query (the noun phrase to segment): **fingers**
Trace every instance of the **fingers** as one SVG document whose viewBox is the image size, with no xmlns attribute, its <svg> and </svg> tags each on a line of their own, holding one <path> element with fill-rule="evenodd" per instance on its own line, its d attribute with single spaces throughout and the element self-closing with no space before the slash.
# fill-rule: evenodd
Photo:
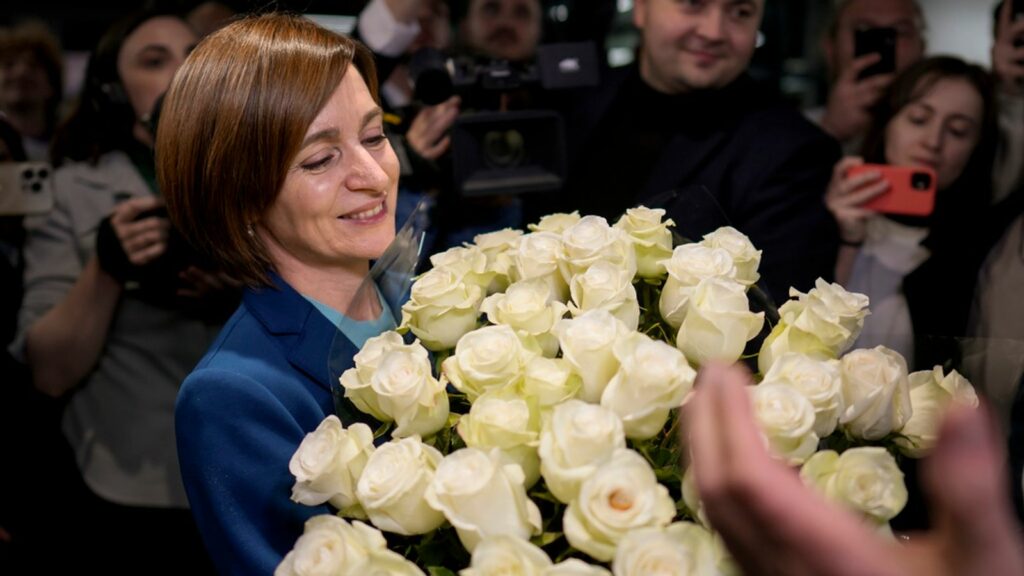
<svg viewBox="0 0 1024 576">
<path fill-rule="evenodd" d="M 843 76 L 849 81 L 856 81 L 861 72 L 881 60 L 881 55 L 875 52 L 874 52 L 858 57 L 853 60 Z"/>
<path fill-rule="evenodd" d="M 459 113 L 460 100 L 458 96 L 453 96 L 444 102 L 435 106 L 426 107 L 417 114 L 412 123 L 406 137 L 413 149 L 422 157 L 433 160 L 441 156 L 448 148 L 450 144 L 450 139 L 447 134 Z"/>
<path fill-rule="evenodd" d="M 971 532 L 970 536 L 979 536 L 992 530 L 994 520 L 1004 515 L 1010 508 L 1005 489 L 1006 477 L 997 431 L 988 411 L 983 407 L 974 409 L 953 404 L 943 421 L 938 442 L 930 458 L 925 461 L 925 486 L 934 501 L 935 507 L 954 525 Z"/>
<path fill-rule="evenodd" d="M 1011 514 L 1012 505 L 1008 497 L 1005 468 L 999 433 L 989 411 L 983 406 L 976 409 L 954 405 L 944 419 L 938 443 L 931 457 L 925 461 L 923 482 L 929 496 L 940 537 L 949 543 L 948 555 L 964 574 L 984 574 L 991 576 L 1024 574 L 1024 542 L 1020 537 L 1020 528 Z"/>
<path fill-rule="evenodd" d="M 110 219 L 111 225 L 129 261 L 135 265 L 144 265 L 164 253 L 171 223 L 165 218 L 157 216 L 144 217 L 139 220 L 139 216 L 162 205 L 162 200 L 156 197 L 132 198 L 117 205 Z"/>
<path fill-rule="evenodd" d="M 120 223 L 132 222 L 143 212 L 157 208 L 163 204 L 162 199 L 155 197 L 135 197 L 124 201 L 116 205 L 111 216 L 111 223 L 116 226 Z"/>
</svg>

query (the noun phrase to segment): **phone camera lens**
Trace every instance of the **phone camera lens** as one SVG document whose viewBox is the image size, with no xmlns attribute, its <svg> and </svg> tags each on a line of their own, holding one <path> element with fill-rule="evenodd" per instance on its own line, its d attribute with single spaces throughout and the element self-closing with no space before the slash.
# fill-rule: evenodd
<svg viewBox="0 0 1024 576">
<path fill-rule="evenodd" d="M 48 170 L 45 168 L 40 168 L 37 173 L 39 178 L 42 179 L 46 179 L 48 176 Z"/>
<path fill-rule="evenodd" d="M 33 193 L 37 193 L 41 192 L 42 188 L 42 184 L 37 181 L 32 183 L 30 188 Z"/>
<path fill-rule="evenodd" d="M 932 181 L 931 175 L 926 173 L 919 172 L 912 174 L 911 185 L 913 189 L 922 191 L 927 190 L 931 187 Z"/>
<path fill-rule="evenodd" d="M 33 170 L 31 168 L 27 168 L 22 171 L 22 172 L 21 176 L 23 180 L 29 180 L 33 178 L 34 174 Z"/>
</svg>

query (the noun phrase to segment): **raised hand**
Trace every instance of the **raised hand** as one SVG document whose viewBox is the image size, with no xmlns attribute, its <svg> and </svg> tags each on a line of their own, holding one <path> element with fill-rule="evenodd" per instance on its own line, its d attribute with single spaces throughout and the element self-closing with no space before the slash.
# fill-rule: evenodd
<svg viewBox="0 0 1024 576">
<path fill-rule="evenodd" d="M 821 127 L 841 142 L 845 142 L 862 134 L 868 127 L 872 118 L 870 110 L 878 101 L 895 76 L 891 74 L 881 74 L 858 80 L 858 75 L 865 69 L 878 61 L 881 57 L 876 52 L 856 58 L 846 70 L 842 71 L 831 88 L 825 113 L 821 123 Z"/>
</svg>

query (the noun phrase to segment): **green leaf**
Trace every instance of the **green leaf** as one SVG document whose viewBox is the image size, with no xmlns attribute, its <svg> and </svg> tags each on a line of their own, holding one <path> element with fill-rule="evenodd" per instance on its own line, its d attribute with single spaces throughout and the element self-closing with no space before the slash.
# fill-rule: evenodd
<svg viewBox="0 0 1024 576">
<path fill-rule="evenodd" d="M 426 568 L 429 576 L 456 576 L 456 573 L 451 570 L 450 569 L 438 566 L 430 566 Z"/>
<path fill-rule="evenodd" d="M 543 547 L 549 545 L 563 537 L 563 532 L 543 532 L 541 535 L 531 538 L 530 542 L 539 547 Z"/>
</svg>

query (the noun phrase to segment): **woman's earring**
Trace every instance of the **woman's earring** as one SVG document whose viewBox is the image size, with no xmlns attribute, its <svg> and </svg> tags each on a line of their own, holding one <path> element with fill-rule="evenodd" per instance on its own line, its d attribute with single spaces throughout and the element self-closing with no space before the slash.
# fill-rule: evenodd
<svg viewBox="0 0 1024 576">
<path fill-rule="evenodd" d="M 255 234 L 252 224 L 247 224 L 246 229 L 247 235 L 254 238 Z"/>
</svg>

